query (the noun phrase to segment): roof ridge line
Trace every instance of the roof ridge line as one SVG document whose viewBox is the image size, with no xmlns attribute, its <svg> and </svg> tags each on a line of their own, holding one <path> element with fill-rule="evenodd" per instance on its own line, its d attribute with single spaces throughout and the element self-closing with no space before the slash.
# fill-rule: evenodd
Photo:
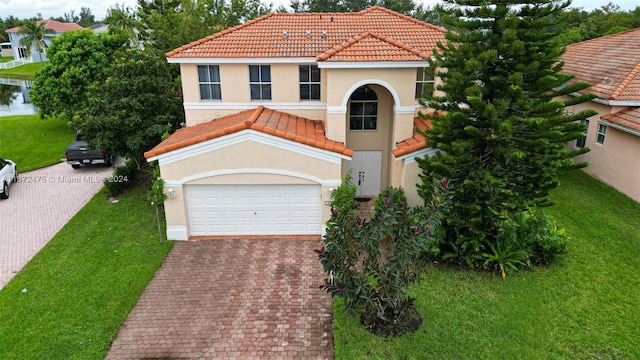
<svg viewBox="0 0 640 360">
<path fill-rule="evenodd" d="M 352 37 L 343 42 L 328 49 L 322 53 L 315 57 L 317 61 L 322 61 L 326 60 L 334 55 L 340 51 L 345 49 L 358 42 L 364 38 L 369 36 L 371 34 L 369 31 L 365 31 Z"/>
<path fill-rule="evenodd" d="M 567 45 L 567 49 L 571 47 L 575 47 L 581 44 L 588 43 L 600 40 L 604 38 L 608 38 L 621 35 L 624 34 L 637 31 L 640 31 L 640 28 L 632 28 L 634 29 L 629 29 L 624 31 L 612 34 L 602 36 L 574 43 Z"/>
<path fill-rule="evenodd" d="M 235 26 L 230 28 L 225 29 L 216 33 L 197 40 L 165 53 L 165 57 L 169 57 L 181 51 L 186 50 L 202 43 L 230 33 L 263 20 L 277 14 L 272 12 L 253 19 L 241 24 Z"/>
<path fill-rule="evenodd" d="M 362 10 L 358 13 L 372 12 L 374 10 L 380 10 L 386 12 L 390 14 L 405 19 L 403 20 L 408 20 L 417 24 L 437 30 L 443 32 L 447 32 L 447 29 L 426 22 L 412 17 L 395 11 L 378 5 L 375 5 L 368 8 Z"/>
<path fill-rule="evenodd" d="M 629 84 L 636 76 L 636 75 L 640 74 L 640 61 L 638 61 L 633 69 L 624 79 L 611 95 L 611 98 L 615 100 Z"/>
<path fill-rule="evenodd" d="M 428 58 L 426 52 L 421 51 L 414 47 L 399 40 L 397 40 L 390 36 L 387 36 L 373 32 L 369 32 L 372 36 L 378 39 L 386 42 L 390 44 L 403 49 L 411 52 L 414 54 L 424 58 Z"/>
</svg>

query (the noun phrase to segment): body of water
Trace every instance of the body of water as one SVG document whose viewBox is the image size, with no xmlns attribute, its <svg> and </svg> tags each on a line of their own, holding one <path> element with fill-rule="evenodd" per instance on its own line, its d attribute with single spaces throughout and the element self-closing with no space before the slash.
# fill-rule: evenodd
<svg viewBox="0 0 640 360">
<path fill-rule="evenodd" d="M 30 81 L 12 79 L 0 78 L 0 116 L 37 114 L 38 110 L 31 102 L 29 95 L 32 82 Z"/>
</svg>

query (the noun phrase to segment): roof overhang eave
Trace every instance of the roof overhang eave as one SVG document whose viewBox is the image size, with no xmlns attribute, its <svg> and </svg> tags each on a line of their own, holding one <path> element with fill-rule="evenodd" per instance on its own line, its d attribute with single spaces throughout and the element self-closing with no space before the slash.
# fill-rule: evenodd
<svg viewBox="0 0 640 360">
<path fill-rule="evenodd" d="M 633 129 L 616 123 L 610 121 L 602 118 L 601 117 L 597 123 L 602 124 L 613 128 L 630 134 L 635 136 L 640 137 L 640 130 Z"/>
<path fill-rule="evenodd" d="M 316 64 L 316 57 L 237 57 L 224 57 L 226 58 L 214 57 L 210 58 L 204 57 L 167 57 L 167 63 L 190 64 L 269 64 Z"/>
<path fill-rule="evenodd" d="M 610 100 L 598 98 L 594 98 L 594 99 L 590 101 L 597 103 L 609 106 L 624 107 L 640 107 L 640 99 L 636 100 Z M 584 95 L 584 94 L 577 92 L 573 93 L 571 93 L 572 96 L 576 97 Z"/>
<path fill-rule="evenodd" d="M 406 61 L 402 62 L 386 61 L 358 62 L 326 62 L 322 61 L 318 62 L 318 68 L 324 68 L 344 69 L 381 68 L 409 68 L 426 67 L 424 63 L 429 63 L 429 60 L 425 59 L 420 61 Z"/>
</svg>

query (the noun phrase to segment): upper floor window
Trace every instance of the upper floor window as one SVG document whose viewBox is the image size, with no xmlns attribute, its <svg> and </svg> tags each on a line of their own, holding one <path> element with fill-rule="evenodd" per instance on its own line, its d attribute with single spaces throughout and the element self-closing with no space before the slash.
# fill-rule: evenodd
<svg viewBox="0 0 640 360">
<path fill-rule="evenodd" d="M 198 73 L 200 93 L 201 100 L 221 100 L 221 95 L 220 74 L 218 65 L 198 65 Z"/>
<path fill-rule="evenodd" d="M 607 128 L 605 125 L 599 124 L 598 127 L 598 131 L 596 141 L 599 144 L 603 144 L 604 142 Z"/>
<path fill-rule="evenodd" d="M 250 79 L 250 86 L 251 100 L 271 100 L 271 80 L 270 65 L 249 65 Z"/>
<path fill-rule="evenodd" d="M 349 130 L 377 130 L 377 117 L 378 101 L 376 93 L 366 85 L 359 88 L 352 94 L 350 104 L 350 123 Z"/>
<path fill-rule="evenodd" d="M 576 143 L 576 147 L 579 148 L 584 148 L 586 144 L 586 140 L 588 129 L 589 124 L 589 120 L 585 119 L 581 121 L 581 123 L 586 125 L 586 128 L 584 132 L 584 136 L 581 138 L 577 139 Z"/>
<path fill-rule="evenodd" d="M 425 89 L 425 85 L 434 83 L 433 68 L 417 68 L 415 98 L 419 99 L 423 93 Z"/>
<path fill-rule="evenodd" d="M 300 96 L 300 100 L 320 100 L 320 88 L 321 84 L 320 75 L 320 69 L 315 65 L 300 65 L 299 68 Z"/>
</svg>

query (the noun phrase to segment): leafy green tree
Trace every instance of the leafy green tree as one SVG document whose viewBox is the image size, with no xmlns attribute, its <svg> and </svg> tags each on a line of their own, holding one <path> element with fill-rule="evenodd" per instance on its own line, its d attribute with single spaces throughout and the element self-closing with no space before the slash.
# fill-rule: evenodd
<svg viewBox="0 0 640 360">
<path fill-rule="evenodd" d="M 265 14 L 271 11 L 271 6 L 264 4 L 258 0 L 138 0 L 138 15 L 140 26 L 139 30 L 142 39 L 147 47 L 153 47 L 163 52 L 169 51 L 232 26 L 239 24 Z"/>
<path fill-rule="evenodd" d="M 74 126 L 82 131 L 86 138 L 94 147 L 108 149 L 114 153 L 137 162 L 139 169 L 144 161 L 144 152 L 149 150 L 160 142 L 164 133 L 176 131 L 184 120 L 180 85 L 174 81 L 169 70 L 169 65 L 161 55 L 151 50 L 128 49 L 115 57 L 113 64 L 108 70 L 110 75 L 103 81 L 92 85 L 88 92 L 90 95 L 85 107 L 74 122 Z"/>
<path fill-rule="evenodd" d="M 107 77 L 116 52 L 125 48 L 128 40 L 122 36 L 103 34 L 96 35 L 90 30 L 75 30 L 66 32 L 53 40 L 52 44 L 48 51 L 49 60 L 37 73 L 30 94 L 33 104 L 39 108 L 40 116 L 44 118 L 56 116 L 72 125 L 79 112 L 86 107 L 87 100 L 91 86 L 104 81 Z"/>
<path fill-rule="evenodd" d="M 109 9 L 107 17 L 105 18 L 104 22 L 109 25 L 109 31 L 116 33 L 119 32 L 125 35 L 130 41 L 133 47 L 138 47 L 138 36 L 136 32 L 137 31 L 138 23 L 132 10 L 124 5 L 120 7 L 116 6 Z"/>
<path fill-rule="evenodd" d="M 352 207 L 353 196 L 348 200 L 348 194 L 355 194 L 355 188 L 348 179 L 335 191 L 341 195 L 335 198 L 340 203 L 332 202 L 332 214 L 324 240 L 325 246 L 316 251 L 325 271 L 328 276 L 320 287 L 332 295 L 343 298 L 345 302 L 345 309 L 348 314 L 359 314 L 366 329 L 377 335 L 393 336 L 416 330 L 422 320 L 413 306 L 414 299 L 408 296 L 409 287 L 420 280 L 430 251 L 436 250 L 437 235 L 442 219 L 442 215 L 450 199 L 447 181 L 435 182 L 432 200 L 423 208 L 409 208 L 402 189 L 388 188 L 381 193 L 376 204 L 375 216 L 368 222 L 356 216 L 356 209 Z"/>
<path fill-rule="evenodd" d="M 30 56 L 32 47 L 34 47 L 39 54 L 40 62 L 43 63 L 42 54 L 46 48 L 45 38 L 48 36 L 46 35 L 55 33 L 54 30 L 46 28 L 46 21 L 34 22 L 28 22 L 22 26 L 18 32 L 18 34 L 24 35 L 23 36 L 18 43 L 26 48 L 26 55 Z"/>
<path fill-rule="evenodd" d="M 564 51 L 557 37 L 560 28 L 556 21 L 567 3 L 559 4 L 554 0 L 520 1 L 449 0 L 442 18 L 449 29 L 457 29 L 446 33 L 447 43 L 438 45 L 433 66 L 448 70 L 437 72 L 444 82 L 436 87 L 445 95 L 424 96 L 422 103 L 436 111 L 431 117 L 433 128 L 423 133 L 431 145 L 441 151 L 437 155 L 417 160 L 422 170 L 420 190 L 425 200 L 431 197 L 431 178 L 450 178 L 455 184 L 452 208 L 445 220 L 446 239 L 441 246 L 443 258 L 466 263 L 471 266 L 480 266 L 481 254 L 490 251 L 490 245 L 495 247 L 501 230 L 501 223 L 519 213 L 551 204 L 548 198 L 549 192 L 558 186 L 558 178 L 560 170 L 587 166 L 573 163 L 573 157 L 586 152 L 587 148 L 571 151 L 566 148 L 567 142 L 582 137 L 584 128 L 579 121 L 597 113 L 591 110 L 569 115 L 564 108 L 591 100 L 593 95 L 572 96 L 567 101 L 556 100 L 555 96 L 574 94 L 588 87 L 586 83 L 566 84 L 573 76 L 562 73 L 563 63 L 559 61 Z M 512 251 L 521 249 L 517 245 Z"/>
</svg>

